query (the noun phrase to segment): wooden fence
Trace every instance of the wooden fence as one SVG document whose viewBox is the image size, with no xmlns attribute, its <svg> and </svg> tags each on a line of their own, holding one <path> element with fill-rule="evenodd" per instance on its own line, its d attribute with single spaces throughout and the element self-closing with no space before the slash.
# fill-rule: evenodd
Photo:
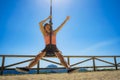
<svg viewBox="0 0 120 80">
<path fill-rule="evenodd" d="M 64 56 L 64 58 L 67 58 L 67 62 L 71 67 L 80 68 L 93 68 L 93 71 L 96 71 L 97 69 L 97 68 L 112 67 L 116 70 L 118 70 L 120 66 L 120 61 L 119 63 L 120 59 L 120 56 Z M 6 70 L 12 70 L 16 68 L 10 68 L 10 67 L 25 63 L 31 61 L 32 61 L 35 56 L 33 55 L 0 55 L 1 61 L 0 71 L 0 75 L 3 75 L 3 71 Z M 19 62 L 7 65 L 5 65 L 6 59 L 9 58 L 32 58 L 30 59 Z M 42 69 L 66 69 L 64 67 L 54 68 L 40 68 L 40 60 L 37 65 L 37 68 L 32 68 L 36 70 L 37 70 L 37 74 L 39 74 L 39 70 Z M 91 62 L 92 66 L 88 66 L 90 65 L 86 66 L 82 67 L 83 66 L 75 67 L 77 65 L 82 65 L 80 64 L 87 62 L 88 61 L 92 60 L 91 61 L 93 62 Z M 96 61 L 98 61 L 109 64 L 111 66 L 98 66 L 96 65 Z M 58 65 L 62 65 L 61 64 L 55 61 L 46 59 L 46 57 L 44 58 L 42 58 L 42 60 L 53 63 Z M 76 63 L 71 64 L 71 60 L 72 58 L 76 58 L 81 59 L 79 58 L 83 58 L 86 60 L 79 60 L 74 62 Z M 113 59 L 113 62 L 107 61 L 100 58 L 108 58 Z M 55 57 L 49 57 L 52 58 L 57 58 Z"/>
</svg>

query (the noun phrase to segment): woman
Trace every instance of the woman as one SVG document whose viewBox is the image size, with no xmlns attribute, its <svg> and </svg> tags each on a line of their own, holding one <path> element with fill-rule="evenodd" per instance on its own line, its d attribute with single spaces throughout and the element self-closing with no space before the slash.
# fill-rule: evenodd
<svg viewBox="0 0 120 80">
<path fill-rule="evenodd" d="M 31 68 L 36 65 L 41 58 L 45 56 L 52 56 L 50 55 L 58 57 L 63 66 L 67 68 L 65 69 L 68 69 L 68 73 L 75 71 L 77 69 L 71 69 L 69 65 L 68 65 L 64 59 L 64 58 L 61 53 L 62 52 L 58 50 L 56 46 L 56 36 L 57 34 L 63 26 L 69 19 L 70 18 L 68 15 L 64 21 L 57 29 L 53 30 L 52 29 L 52 33 L 50 30 L 51 24 L 47 23 L 44 23 L 51 18 L 53 17 L 49 16 L 49 17 L 39 23 L 41 32 L 42 32 L 44 38 L 45 44 L 46 45 L 45 49 L 42 50 L 41 53 L 38 54 L 35 58 L 27 67 L 26 67 L 21 68 L 23 67 L 19 68 L 21 67 L 16 68 L 17 71 L 24 72 L 29 72 L 30 68 Z M 50 40 L 50 33 L 51 35 L 51 43 Z"/>
</svg>

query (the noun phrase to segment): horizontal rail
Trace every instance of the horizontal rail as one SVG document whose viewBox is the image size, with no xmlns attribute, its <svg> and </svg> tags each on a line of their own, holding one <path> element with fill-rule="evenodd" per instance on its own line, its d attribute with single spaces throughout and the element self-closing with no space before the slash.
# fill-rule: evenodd
<svg viewBox="0 0 120 80">
<path fill-rule="evenodd" d="M 106 57 L 106 58 L 110 58 L 110 57 L 120 57 L 120 56 L 117 56 L 117 55 L 116 56 L 79 56 L 79 55 L 69 55 L 69 56 L 64 56 L 64 57 L 71 57 L 71 58 L 74 58 L 74 57 L 77 58 L 77 57 L 81 57 L 82 58 L 83 57 L 83 58 L 86 57 L 86 58 L 89 58 L 89 57 Z M 0 55 L 0 57 L 5 56 L 5 57 L 35 57 L 35 55 Z M 54 58 L 54 57 L 51 57 L 51 58 Z M 50 58 L 50 57 L 49 57 Z"/>
<path fill-rule="evenodd" d="M 58 67 L 56 68 L 41 68 L 38 70 L 42 70 L 51 69 L 55 70 L 53 69 L 67 69 L 64 67 Z M 114 68 L 116 66 L 96 66 L 96 68 L 100 68 L 113 67 Z M 73 67 L 76 68 L 93 68 L 93 66 L 84 66 L 86 67 L 82 66 L 84 67 Z M 7 68 L 4 70 L 14 70 L 14 68 Z M 33 68 L 30 70 L 37 70 L 37 68 Z"/>
</svg>

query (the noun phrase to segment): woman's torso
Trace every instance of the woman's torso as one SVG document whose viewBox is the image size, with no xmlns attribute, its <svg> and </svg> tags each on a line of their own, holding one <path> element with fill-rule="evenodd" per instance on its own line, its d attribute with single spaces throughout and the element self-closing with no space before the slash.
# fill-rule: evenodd
<svg viewBox="0 0 120 80">
<path fill-rule="evenodd" d="M 45 34 L 44 36 L 44 40 L 46 45 L 50 44 L 50 34 Z M 52 36 L 51 40 L 51 44 L 57 45 L 56 44 L 56 34 L 52 33 L 52 34 L 51 38 Z"/>
</svg>

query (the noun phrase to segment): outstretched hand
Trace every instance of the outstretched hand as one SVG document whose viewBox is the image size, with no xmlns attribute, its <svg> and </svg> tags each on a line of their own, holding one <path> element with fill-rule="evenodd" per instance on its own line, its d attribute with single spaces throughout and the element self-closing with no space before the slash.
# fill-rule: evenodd
<svg viewBox="0 0 120 80">
<path fill-rule="evenodd" d="M 69 20 L 70 18 L 70 16 L 67 16 L 66 19 Z"/>
</svg>

